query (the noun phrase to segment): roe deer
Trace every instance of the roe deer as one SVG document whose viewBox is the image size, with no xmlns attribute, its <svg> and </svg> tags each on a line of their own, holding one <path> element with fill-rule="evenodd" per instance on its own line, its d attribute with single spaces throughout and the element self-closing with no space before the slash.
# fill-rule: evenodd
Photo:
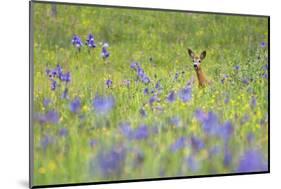
<svg viewBox="0 0 281 189">
<path fill-rule="evenodd" d="M 192 59 L 194 68 L 197 76 L 198 82 L 199 87 L 205 87 L 208 83 L 209 85 L 209 81 L 206 78 L 202 70 L 201 65 L 202 60 L 206 57 L 206 51 L 204 51 L 199 55 L 201 56 L 196 56 L 192 50 L 190 49 L 188 49 L 188 53 L 189 55 Z"/>
</svg>

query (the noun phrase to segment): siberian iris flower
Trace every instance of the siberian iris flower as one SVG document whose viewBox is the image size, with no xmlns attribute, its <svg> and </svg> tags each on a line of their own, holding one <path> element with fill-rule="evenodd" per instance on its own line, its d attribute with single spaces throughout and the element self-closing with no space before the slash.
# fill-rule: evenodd
<svg viewBox="0 0 281 189">
<path fill-rule="evenodd" d="M 185 87 L 187 88 L 184 88 L 178 92 L 180 93 L 178 94 L 180 99 L 184 102 L 186 102 L 190 100 L 192 96 L 192 93 L 190 92 L 192 92 L 190 87 Z"/>
<path fill-rule="evenodd" d="M 141 67 L 139 63 L 135 62 L 133 62 L 130 66 L 131 68 L 135 70 L 138 77 L 140 81 L 141 81 L 146 84 L 148 84 L 150 82 L 150 78 L 146 75 L 144 71 Z"/>
<path fill-rule="evenodd" d="M 149 131 L 148 126 L 147 126 L 143 124 L 139 125 L 136 129 L 132 129 L 130 123 L 126 122 L 119 124 L 119 129 L 122 135 L 123 135 L 129 139 L 140 140 L 147 138 L 149 135 Z"/>
<path fill-rule="evenodd" d="M 47 135 L 43 137 L 40 142 L 43 149 L 46 150 L 47 146 L 52 143 L 53 143 L 53 137 L 52 137 L 48 135 Z"/>
<path fill-rule="evenodd" d="M 123 135 L 128 138 L 131 138 L 132 136 L 133 131 L 129 122 L 123 122 L 119 124 L 119 130 L 121 133 Z"/>
<path fill-rule="evenodd" d="M 81 102 L 79 98 L 75 98 L 70 104 L 69 107 L 71 112 L 76 113 L 78 113 L 80 110 L 81 106 Z"/>
<path fill-rule="evenodd" d="M 123 166 L 125 162 L 126 154 L 126 150 L 123 148 L 113 147 L 111 150 L 107 151 L 103 151 L 98 154 L 98 165 L 103 177 L 109 178 L 110 176 L 119 175 L 122 170 Z"/>
<path fill-rule="evenodd" d="M 201 110 L 202 109 L 197 109 L 195 112 L 195 116 L 199 122 L 200 121 L 202 123 L 208 118 L 208 114 Z"/>
<path fill-rule="evenodd" d="M 59 136 L 64 137 L 66 137 L 68 135 L 68 131 L 67 128 L 61 128 L 59 131 Z"/>
<path fill-rule="evenodd" d="M 143 93 L 146 95 L 149 94 L 149 89 L 147 88 L 145 88 Z"/>
<path fill-rule="evenodd" d="M 91 34 L 89 34 L 87 40 L 86 41 L 86 45 L 91 48 L 95 48 L 96 46 L 94 39 L 94 36 Z"/>
<path fill-rule="evenodd" d="M 195 149 L 196 152 L 199 151 L 205 147 L 205 145 L 203 141 L 203 140 L 200 139 L 200 138 L 193 136 L 191 138 L 191 145 L 194 151 Z"/>
<path fill-rule="evenodd" d="M 65 88 L 61 97 L 63 99 L 68 99 L 69 98 L 68 93 L 68 88 Z"/>
<path fill-rule="evenodd" d="M 62 73 L 60 77 L 60 80 L 65 82 L 68 83 L 71 81 L 71 76 L 70 72 L 68 72 L 64 74 Z"/>
<path fill-rule="evenodd" d="M 255 172 L 268 171 L 268 164 L 261 153 L 260 151 L 254 150 L 251 149 L 251 150 L 246 151 L 242 156 L 239 161 L 239 165 L 237 169 L 237 172 Z"/>
<path fill-rule="evenodd" d="M 104 43 L 102 49 L 101 56 L 103 59 L 107 59 L 110 55 L 110 54 L 107 49 L 109 47 L 108 43 Z"/>
<path fill-rule="evenodd" d="M 149 134 L 148 128 L 147 126 L 142 124 L 143 125 L 141 125 L 137 128 L 135 129 L 134 134 L 134 139 L 139 140 L 147 138 Z"/>
<path fill-rule="evenodd" d="M 106 84 L 109 89 L 111 87 L 113 82 L 111 81 L 113 80 L 108 79 L 107 81 L 106 79 Z"/>
<path fill-rule="evenodd" d="M 223 139 L 226 141 L 228 140 L 233 133 L 234 131 L 234 129 L 230 121 L 225 122 L 222 126 L 219 127 L 221 128 L 217 128 L 218 135 Z"/>
<path fill-rule="evenodd" d="M 265 42 L 261 42 L 260 45 L 262 48 L 266 47 L 266 43 Z"/>
<path fill-rule="evenodd" d="M 240 66 L 239 65 L 235 65 L 237 66 L 234 66 L 235 71 L 236 70 L 240 70 Z"/>
<path fill-rule="evenodd" d="M 66 84 L 70 82 L 71 80 L 71 76 L 70 72 L 64 73 L 63 74 L 63 70 L 62 67 L 58 64 L 54 69 L 50 70 L 51 69 L 46 69 L 46 73 L 49 78 L 49 79 L 51 83 L 51 90 L 55 90 L 57 86 L 57 82 L 60 81 L 62 81 L 66 83 Z M 67 94 L 67 88 L 64 92 L 64 95 L 63 93 L 62 98 L 66 98 Z"/>
<path fill-rule="evenodd" d="M 175 91 L 171 91 L 168 95 L 167 97 L 167 101 L 170 102 L 174 102 L 175 101 L 177 96 L 176 97 Z"/>
<path fill-rule="evenodd" d="M 169 122 L 170 124 L 175 126 L 178 127 L 180 123 L 180 118 L 176 116 L 175 117 L 171 117 L 169 120 Z"/>
<path fill-rule="evenodd" d="M 57 85 L 57 84 L 56 80 L 51 80 L 51 90 L 55 91 L 54 90 L 56 89 Z"/>
<path fill-rule="evenodd" d="M 62 75 L 63 71 L 62 67 L 58 64 L 55 69 L 58 76 L 59 77 Z"/>
<path fill-rule="evenodd" d="M 96 95 L 93 100 L 93 105 L 94 109 L 97 114 L 106 114 L 111 110 L 112 110 L 115 105 L 115 100 L 113 96 L 104 96 Z"/>
<path fill-rule="evenodd" d="M 71 42 L 72 42 L 73 46 L 75 46 L 80 52 L 80 49 L 83 45 L 82 41 L 78 35 L 74 35 Z"/>
<path fill-rule="evenodd" d="M 196 172 L 200 170 L 199 169 L 201 168 L 199 161 L 197 160 L 196 159 L 194 156 L 190 155 L 187 159 L 186 157 L 186 160 L 188 167 L 192 172 Z"/>
<path fill-rule="evenodd" d="M 51 102 L 51 100 L 47 98 L 44 98 L 43 103 L 44 107 L 47 107 Z"/>
<path fill-rule="evenodd" d="M 185 147 L 186 143 L 186 139 L 187 141 L 186 137 L 181 137 L 174 142 L 176 143 L 174 143 L 170 146 L 170 150 L 173 152 L 175 152 Z"/>
<path fill-rule="evenodd" d="M 50 111 L 48 111 L 45 115 L 46 121 L 50 122 L 51 123 L 55 123 L 53 124 L 58 123 L 59 119 L 59 115 L 56 111 L 52 110 Z"/>
<path fill-rule="evenodd" d="M 226 166 L 226 167 L 231 165 L 232 159 L 232 153 L 227 149 L 225 149 L 224 152 L 224 166 Z"/>
<path fill-rule="evenodd" d="M 155 95 L 153 95 L 149 100 L 149 104 L 152 105 L 153 105 L 154 102 L 159 101 L 159 98 Z"/>
<path fill-rule="evenodd" d="M 59 122 L 59 115 L 56 111 L 52 110 L 48 111 L 48 112 L 44 114 L 40 114 L 40 113 L 35 115 L 35 119 L 41 123 L 42 124 L 51 123 L 55 124 Z"/>
<path fill-rule="evenodd" d="M 140 66 L 138 62 L 133 62 L 132 64 L 131 62 L 130 68 L 134 69 L 136 72 L 137 70 Z"/>
<path fill-rule="evenodd" d="M 202 125 L 202 127 L 205 133 L 211 136 L 216 136 L 221 138 L 225 140 L 223 141 L 227 141 L 230 138 L 234 131 L 233 127 L 230 121 L 225 122 L 224 124 L 220 124 L 220 122 L 218 116 L 214 112 L 210 112 L 206 113 L 199 109 L 198 108 L 195 112 L 195 115 L 197 119 Z"/>
<path fill-rule="evenodd" d="M 160 81 L 161 80 L 158 80 L 155 86 L 155 89 L 159 90 L 163 89 L 162 88 Z"/>
<path fill-rule="evenodd" d="M 219 129 L 219 127 L 220 125 L 218 116 L 213 112 L 209 112 L 205 118 L 205 116 L 206 115 L 202 114 L 198 117 L 200 122 L 202 123 L 202 125 L 204 132 L 210 135 L 216 135 Z M 202 119 L 200 121 L 200 118 L 204 118 Z M 200 117 L 203 115 L 204 117 Z"/>
<path fill-rule="evenodd" d="M 251 102 L 251 107 L 254 108 L 257 106 L 257 101 L 255 97 L 253 96 L 252 95 Z"/>
</svg>

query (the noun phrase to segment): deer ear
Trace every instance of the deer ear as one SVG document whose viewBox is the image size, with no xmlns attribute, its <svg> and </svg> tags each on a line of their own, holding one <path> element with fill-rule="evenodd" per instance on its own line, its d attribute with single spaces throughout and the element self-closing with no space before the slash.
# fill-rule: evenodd
<svg viewBox="0 0 281 189">
<path fill-rule="evenodd" d="M 200 59 L 203 60 L 206 56 L 206 51 L 203 51 L 200 55 Z"/>
<path fill-rule="evenodd" d="M 188 53 L 191 58 L 194 58 L 195 55 L 192 50 L 188 48 Z"/>
</svg>

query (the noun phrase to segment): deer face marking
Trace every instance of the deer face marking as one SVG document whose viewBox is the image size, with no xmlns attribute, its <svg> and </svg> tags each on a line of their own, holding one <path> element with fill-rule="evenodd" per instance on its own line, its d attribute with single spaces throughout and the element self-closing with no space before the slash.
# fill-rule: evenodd
<svg viewBox="0 0 281 189">
<path fill-rule="evenodd" d="M 190 49 L 188 49 L 188 53 L 191 58 L 193 62 L 193 65 L 195 69 L 196 70 L 200 69 L 200 66 L 202 61 L 206 56 L 206 51 L 204 51 L 199 55 L 201 56 L 196 56 L 192 50 Z"/>
</svg>

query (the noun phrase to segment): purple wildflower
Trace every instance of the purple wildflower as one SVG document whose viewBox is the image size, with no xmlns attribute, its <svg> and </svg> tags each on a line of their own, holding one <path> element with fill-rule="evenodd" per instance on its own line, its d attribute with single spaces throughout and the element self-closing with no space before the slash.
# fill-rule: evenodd
<svg viewBox="0 0 281 189">
<path fill-rule="evenodd" d="M 47 146 L 52 143 L 53 143 L 53 137 L 52 137 L 48 135 L 47 135 L 43 137 L 40 142 L 43 149 L 44 150 L 46 150 Z"/>
<path fill-rule="evenodd" d="M 224 166 L 226 166 L 226 167 L 230 166 L 230 165 L 232 161 L 232 154 L 227 148 L 224 152 Z"/>
<path fill-rule="evenodd" d="M 59 119 L 59 114 L 55 111 L 51 110 L 53 111 L 48 111 L 45 115 L 45 117 L 46 121 L 54 124 L 58 123 Z"/>
<path fill-rule="evenodd" d="M 93 100 L 93 106 L 96 112 L 96 113 L 101 114 L 107 114 L 115 105 L 115 100 L 113 96 L 104 96 L 96 95 L 94 99 Z"/>
<path fill-rule="evenodd" d="M 111 176 L 118 175 L 119 175 L 122 170 L 124 162 L 125 162 L 126 154 L 126 153 L 125 149 L 121 148 L 122 149 L 114 148 L 114 146 L 111 150 L 107 151 L 103 151 L 98 154 L 98 162 L 99 168 L 102 174 L 102 176 L 107 178 Z"/>
<path fill-rule="evenodd" d="M 57 85 L 57 84 L 56 80 L 51 80 L 51 90 L 55 91 L 54 90 L 56 89 Z"/>
<path fill-rule="evenodd" d="M 266 160 L 265 160 L 260 152 L 255 150 L 247 150 L 240 159 L 239 164 L 237 171 L 238 172 L 255 172 L 268 171 L 268 164 Z"/>
<path fill-rule="evenodd" d="M 177 97 L 175 93 L 175 91 L 170 91 L 170 92 L 167 97 L 167 101 L 170 102 L 174 102 L 175 101 Z"/>
<path fill-rule="evenodd" d="M 251 102 L 251 107 L 254 108 L 257 106 L 257 102 L 255 97 L 253 96 L 252 96 L 251 100 L 250 104 Z"/>
<path fill-rule="evenodd" d="M 201 167 L 199 161 L 197 160 L 193 156 L 189 156 L 186 160 L 188 167 L 192 172 L 197 172 L 200 168 Z"/>
<path fill-rule="evenodd" d="M 43 103 L 44 107 L 47 107 L 51 102 L 51 100 L 47 98 L 44 98 Z"/>
<path fill-rule="evenodd" d="M 153 95 L 149 100 L 149 104 L 152 105 L 153 105 L 154 102 L 159 101 L 158 97 L 156 96 L 158 95 Z"/>
<path fill-rule="evenodd" d="M 73 46 L 75 46 L 80 52 L 80 48 L 84 45 L 83 44 L 79 36 L 78 35 L 74 35 L 71 42 L 72 42 Z"/>
<path fill-rule="evenodd" d="M 109 47 L 108 43 L 104 43 L 102 49 L 101 56 L 103 59 L 107 59 L 110 55 L 110 54 L 107 49 Z"/>
<path fill-rule="evenodd" d="M 157 90 L 161 90 L 162 88 L 160 83 L 160 79 L 159 82 L 158 80 L 155 86 L 156 91 Z"/>
<path fill-rule="evenodd" d="M 191 145 L 194 151 L 195 149 L 196 152 L 199 151 L 205 147 L 205 145 L 203 141 L 199 138 L 192 136 L 191 139 Z"/>
<path fill-rule="evenodd" d="M 267 44 L 265 42 L 261 42 L 260 45 L 262 48 L 265 48 Z"/>
<path fill-rule="evenodd" d="M 187 141 L 186 137 L 181 137 L 174 142 L 176 143 L 174 143 L 170 146 L 170 150 L 173 152 L 175 152 L 185 147 L 186 143 L 186 139 Z"/>
<path fill-rule="evenodd" d="M 141 140 L 147 138 L 149 134 L 148 129 L 149 128 L 145 125 L 140 125 L 134 132 L 134 139 L 139 140 Z"/>
<path fill-rule="evenodd" d="M 70 72 L 68 72 L 64 74 L 62 73 L 61 72 L 60 79 L 60 80 L 65 82 L 68 83 L 71 81 L 71 76 Z"/>
<path fill-rule="evenodd" d="M 64 137 L 66 137 L 68 135 L 68 131 L 67 128 L 61 128 L 59 131 L 59 136 Z"/>
<path fill-rule="evenodd" d="M 234 69 L 238 71 L 239 69 L 240 71 L 240 67 L 241 66 L 238 65 L 234 66 Z"/>
<path fill-rule="evenodd" d="M 192 93 L 190 92 L 192 92 L 190 87 L 187 87 L 179 91 L 179 95 L 178 93 L 180 99 L 184 102 L 186 102 L 190 100 L 192 96 Z"/>
<path fill-rule="evenodd" d="M 227 121 L 227 122 L 223 124 L 219 129 L 218 127 L 218 133 L 220 137 L 226 141 L 228 140 L 233 133 L 234 131 L 233 127 L 230 121 Z"/>
<path fill-rule="evenodd" d="M 247 79 L 243 79 L 242 82 L 247 85 L 249 84 L 249 80 Z"/>
<path fill-rule="evenodd" d="M 68 95 L 68 88 L 65 88 L 61 97 L 63 99 L 68 99 L 69 98 Z"/>
<path fill-rule="evenodd" d="M 106 84 L 109 89 L 111 87 L 113 82 L 111 81 L 113 80 L 108 79 L 107 81 L 106 79 Z"/>
<path fill-rule="evenodd" d="M 230 99 L 228 96 L 224 99 L 224 103 L 227 104 L 229 103 Z"/>
<path fill-rule="evenodd" d="M 149 94 L 149 89 L 147 88 L 145 88 L 143 93 L 146 95 Z"/>
<path fill-rule="evenodd" d="M 195 112 L 195 116 L 199 122 L 200 120 L 201 124 L 203 122 L 208 118 L 208 114 L 207 114 L 203 111 L 201 109 L 197 109 Z"/>
<path fill-rule="evenodd" d="M 138 62 L 133 62 L 132 64 L 131 62 L 130 68 L 134 69 L 136 72 L 140 67 L 140 66 Z"/>
<path fill-rule="evenodd" d="M 133 131 L 129 122 L 123 122 L 119 124 L 119 129 L 121 133 L 121 134 L 130 139 L 132 137 Z"/>
<path fill-rule="evenodd" d="M 79 98 L 75 98 L 70 104 L 69 107 L 71 112 L 76 113 L 78 113 L 80 110 L 81 106 L 81 102 Z"/>
<path fill-rule="evenodd" d="M 177 117 L 172 117 L 169 119 L 169 123 L 174 126 L 178 127 L 180 123 L 180 118 L 176 116 Z"/>
<path fill-rule="evenodd" d="M 91 34 L 89 34 L 87 40 L 86 41 L 86 45 L 91 48 L 95 48 L 96 46 L 94 39 L 94 36 Z"/>
<path fill-rule="evenodd" d="M 254 141 L 255 137 L 253 133 L 251 132 L 247 134 L 247 139 L 248 143 L 252 143 Z"/>
</svg>

